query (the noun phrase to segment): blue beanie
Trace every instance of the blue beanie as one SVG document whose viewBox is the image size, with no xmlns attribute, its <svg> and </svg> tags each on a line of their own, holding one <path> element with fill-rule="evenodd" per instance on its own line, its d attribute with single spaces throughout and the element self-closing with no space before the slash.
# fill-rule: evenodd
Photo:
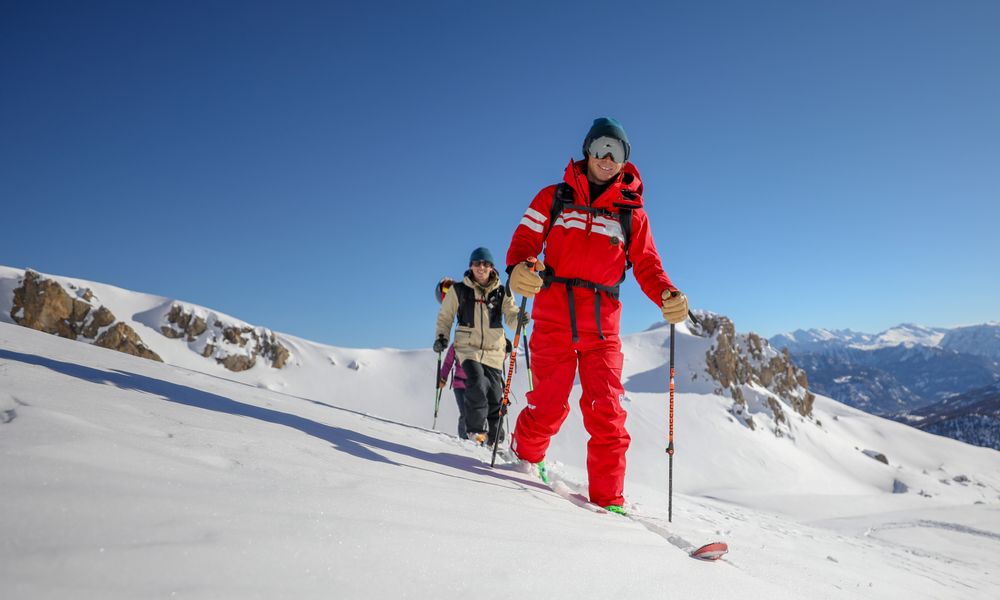
<svg viewBox="0 0 1000 600">
<path fill-rule="evenodd" d="M 470 264 L 476 261 L 488 261 L 491 265 L 495 265 L 491 252 L 487 248 L 483 247 L 479 247 L 474 250 L 471 255 L 469 261 Z"/>
<path fill-rule="evenodd" d="M 583 153 L 585 158 L 588 154 L 588 148 L 592 141 L 602 136 L 612 137 L 621 141 L 625 150 L 625 160 L 628 160 L 630 153 L 630 145 L 626 134 L 620 122 L 613 118 L 607 117 L 600 117 L 595 119 L 583 143 Z"/>
</svg>

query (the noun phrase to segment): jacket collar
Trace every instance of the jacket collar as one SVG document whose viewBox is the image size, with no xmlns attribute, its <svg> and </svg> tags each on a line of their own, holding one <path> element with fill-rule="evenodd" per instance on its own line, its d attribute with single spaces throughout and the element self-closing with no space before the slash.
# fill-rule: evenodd
<svg viewBox="0 0 1000 600">
<path fill-rule="evenodd" d="M 464 283 L 471 289 L 481 288 L 485 293 L 489 293 L 498 287 L 500 283 L 499 275 L 495 269 L 492 272 L 486 285 L 482 286 L 476 282 L 471 270 L 467 270 L 464 275 Z"/>
<path fill-rule="evenodd" d="M 564 173 L 564 182 L 571 186 L 577 199 L 587 199 L 590 205 L 599 208 L 621 207 L 634 208 L 641 208 L 643 204 L 642 194 L 643 190 L 643 185 L 638 171 L 634 164 L 627 162 L 619 174 L 599 197 L 595 199 L 590 199 L 586 160 L 576 161 L 571 160 Z"/>
</svg>

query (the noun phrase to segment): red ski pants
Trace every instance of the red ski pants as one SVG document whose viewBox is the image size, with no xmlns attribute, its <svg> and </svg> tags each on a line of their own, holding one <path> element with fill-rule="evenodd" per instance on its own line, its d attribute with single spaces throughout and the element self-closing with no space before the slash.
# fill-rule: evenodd
<svg viewBox="0 0 1000 600">
<path fill-rule="evenodd" d="M 601 506 L 624 505 L 623 490 L 626 465 L 625 455 L 631 439 L 625 428 L 627 414 L 620 404 L 625 394 L 621 382 L 623 358 L 620 339 L 617 335 L 606 335 L 602 341 L 595 332 L 579 331 L 579 342 L 573 344 L 569 327 L 537 321 L 530 339 L 530 347 L 534 388 L 527 396 L 527 407 L 519 414 L 512 440 L 512 447 L 519 458 L 531 462 L 539 462 L 544 458 L 552 436 L 556 434 L 569 414 L 569 398 L 578 366 L 582 391 L 580 403 L 584 425 L 590 436 L 587 448 L 587 462 L 590 501 Z"/>
</svg>

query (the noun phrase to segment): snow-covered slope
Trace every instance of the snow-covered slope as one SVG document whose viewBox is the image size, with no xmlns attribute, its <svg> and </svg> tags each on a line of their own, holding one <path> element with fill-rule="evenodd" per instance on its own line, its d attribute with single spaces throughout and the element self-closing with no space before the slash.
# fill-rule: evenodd
<svg viewBox="0 0 1000 600">
<path fill-rule="evenodd" d="M 0 323 L 0 409 L 14 417 L 0 426 L 0 464 L 4 509 L 0 514 L 0 596 L 8 598 L 74 597 L 305 598 L 623 597 L 802 598 L 989 598 L 1000 592 L 994 569 L 1000 556 L 999 454 L 928 435 L 819 399 L 822 427 L 801 423 L 794 439 L 750 431 L 728 418 L 724 399 L 707 395 L 679 394 L 674 524 L 665 523 L 665 461 L 662 450 L 662 396 L 647 392 L 633 394 L 629 423 L 634 438 L 627 492 L 647 524 L 584 509 L 507 464 L 489 470 L 487 452 L 445 434 L 62 339 Z M 665 530 L 697 541 L 725 538 L 733 550 L 720 564 L 694 562 L 664 539 Z M 572 482 L 582 466 L 570 448 L 584 445 L 575 426 L 559 434 L 553 469 Z M 643 333 L 631 350 L 661 348 L 662 338 Z M 890 465 L 882 465 L 858 449 L 885 449 Z M 912 492 L 893 494 L 886 486 L 892 480 L 906 481 Z M 394 399 L 400 407 L 416 399 L 403 395 Z"/>
<path fill-rule="evenodd" d="M 92 290 L 96 298 L 135 330 L 146 344 L 168 364 L 193 370 L 253 386 L 323 401 L 336 400 L 342 407 L 378 414 L 392 414 L 403 421 L 431 426 L 432 418 L 434 364 L 427 363 L 427 352 L 338 348 L 315 343 L 292 336 L 278 333 L 276 337 L 292 354 L 285 368 L 276 369 L 261 361 L 246 371 L 234 372 L 206 357 L 184 339 L 170 339 L 159 331 L 171 306 L 178 303 L 205 316 L 210 323 L 217 320 L 238 327 L 254 327 L 220 311 L 168 298 L 136 292 L 101 283 L 61 276 L 44 274 L 64 285 Z M 23 270 L 0 266 L 0 322 L 12 323 L 10 312 L 14 289 L 24 274 Z M 439 420 L 457 421 L 457 408 L 443 402 Z M 413 401 L 401 407 L 396 399 L 426 389 L 423 402 Z"/>
<path fill-rule="evenodd" d="M 277 334 L 293 355 L 285 370 L 262 365 L 234 374 L 151 329 L 148 342 L 167 364 L 144 360 L 2 323 L 0 327 L 0 531 L 0 597 L 341 597 L 345 598 L 586 597 L 658 598 L 667 595 L 728 598 L 985 598 L 1000 595 L 1000 453 L 933 436 L 817 397 L 811 420 L 794 414 L 779 428 L 759 406 L 754 430 L 732 413 L 733 399 L 715 395 L 703 361 L 712 341 L 678 327 L 673 524 L 665 524 L 668 327 L 624 337 L 628 424 L 632 439 L 625 496 L 647 524 L 585 510 L 507 464 L 490 471 L 487 452 L 451 437 L 457 412 L 447 391 L 436 433 L 429 430 L 433 405 L 431 377 L 437 357 L 430 351 L 340 349 Z M 585 434 L 576 409 L 549 450 L 550 469 L 578 488 L 585 482 Z M 664 529 L 691 540 L 727 539 L 733 549 L 722 564 L 697 564 L 667 542 Z M 168 301 L 82 281 L 124 316 L 145 314 Z M 523 405 L 524 369 L 515 377 L 516 413 Z"/>
</svg>

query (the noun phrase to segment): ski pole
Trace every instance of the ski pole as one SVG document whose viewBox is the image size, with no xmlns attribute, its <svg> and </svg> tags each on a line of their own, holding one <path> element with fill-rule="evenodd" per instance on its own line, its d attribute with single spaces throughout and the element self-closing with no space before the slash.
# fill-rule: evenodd
<svg viewBox="0 0 1000 600">
<path fill-rule="evenodd" d="M 508 371 L 499 416 L 501 420 L 506 414 L 507 407 L 509 403 L 509 394 L 515 366 L 517 352 L 524 321 L 521 317 L 526 311 L 528 296 L 523 296 L 521 302 L 518 317 L 518 321 L 513 342 L 512 347 Z M 495 467 L 494 466 L 499 443 L 499 431 L 494 439 L 491 462 L 491 468 Z M 533 270 L 537 268 L 537 261 L 534 257 L 530 257 L 526 262 L 530 265 Z"/>
<path fill-rule="evenodd" d="M 533 391 L 533 382 L 531 370 L 530 353 L 530 343 L 527 331 L 524 332 L 525 344 L 525 356 L 526 368 L 528 379 L 529 387 L 529 391 Z"/>
<path fill-rule="evenodd" d="M 671 322 L 670 329 L 669 370 L 669 424 L 668 445 L 666 451 L 669 457 L 668 486 L 668 522 L 672 522 L 672 470 L 674 451 L 674 403 L 675 381 L 675 325 Z"/>
<path fill-rule="evenodd" d="M 527 331 L 524 331 L 524 348 L 526 367 L 529 387 L 529 391 L 533 391 L 533 383 L 530 364 L 530 350 L 529 352 L 530 344 Z M 510 433 L 511 431 L 509 423 L 509 411 L 504 411 L 504 417 L 507 432 Z"/>
<path fill-rule="evenodd" d="M 669 416 L 668 445 L 666 451 L 669 457 L 668 480 L 668 522 L 672 522 L 672 470 L 674 450 L 674 406 L 675 384 L 675 325 L 670 323 L 669 371 Z M 688 317 L 695 323 L 700 325 L 700 322 L 689 309 Z"/>
<path fill-rule="evenodd" d="M 501 431 L 510 432 L 509 419 L 509 415 L 504 411 L 499 417 L 498 422 L 502 422 L 503 426 L 500 428 Z M 507 352 L 505 354 L 504 361 L 507 362 L 511 353 Z M 497 436 L 499 439 L 499 431 Z"/>
<path fill-rule="evenodd" d="M 521 334 L 522 326 L 522 322 L 519 316 L 512 347 L 508 371 L 503 394 L 499 417 L 502 419 L 506 414 L 507 407 L 509 403 L 509 394 L 515 366 L 517 351 Z M 494 438 L 494 442 L 492 451 L 491 468 L 494 467 L 500 437 L 498 433 Z M 521 312 L 525 311 L 528 298 L 524 296 L 520 306 Z"/>
<path fill-rule="evenodd" d="M 435 372 L 435 394 L 434 417 L 432 429 L 436 429 L 436 422 L 443 388 L 439 385 L 440 377 L 440 373 L 442 362 L 442 353 L 438 351 L 437 369 Z"/>
</svg>

